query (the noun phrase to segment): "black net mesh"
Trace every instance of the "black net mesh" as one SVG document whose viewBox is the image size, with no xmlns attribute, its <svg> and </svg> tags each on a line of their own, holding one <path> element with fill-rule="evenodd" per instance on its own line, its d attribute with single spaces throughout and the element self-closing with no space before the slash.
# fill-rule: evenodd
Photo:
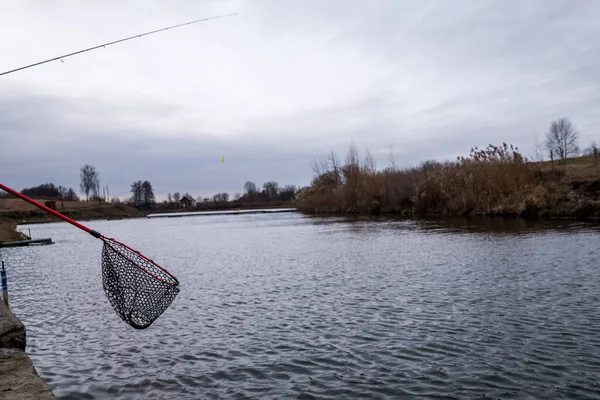
<svg viewBox="0 0 600 400">
<path fill-rule="evenodd" d="M 120 317 L 131 326 L 138 329 L 148 328 L 169 306 L 179 292 L 179 284 L 176 278 L 139 254 L 122 244 L 111 239 L 103 239 L 102 261 L 103 283 L 104 290 L 112 306 Z"/>
</svg>

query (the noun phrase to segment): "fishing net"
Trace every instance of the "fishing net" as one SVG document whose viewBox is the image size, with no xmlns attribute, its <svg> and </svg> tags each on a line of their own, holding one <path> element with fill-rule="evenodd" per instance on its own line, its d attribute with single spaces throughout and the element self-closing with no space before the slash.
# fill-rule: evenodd
<svg viewBox="0 0 600 400">
<path fill-rule="evenodd" d="M 149 327 L 169 306 L 179 292 L 179 281 L 164 269 L 138 252 L 115 240 L 103 237 L 104 244 L 102 252 L 102 269 L 104 290 L 113 308 L 122 319 L 134 328 L 141 329 Z"/>
</svg>

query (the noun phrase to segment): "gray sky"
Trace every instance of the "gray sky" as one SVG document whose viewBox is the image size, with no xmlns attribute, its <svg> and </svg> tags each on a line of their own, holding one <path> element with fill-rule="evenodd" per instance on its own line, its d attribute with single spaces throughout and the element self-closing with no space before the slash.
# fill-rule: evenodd
<svg viewBox="0 0 600 400">
<path fill-rule="evenodd" d="M 311 159 L 333 149 L 343 155 L 350 143 L 369 148 L 383 168 L 392 145 L 397 164 L 409 166 L 426 159 L 445 159 L 467 154 L 470 147 L 507 142 L 534 156 L 535 133 L 540 143 L 551 119 L 568 116 L 579 131 L 582 148 L 598 137 L 600 125 L 600 4 L 594 0 L 402 1 L 307 0 L 203 1 L 66 1 L 22 0 L 3 3 L 0 18 L 0 72 L 127 36 L 199 18 L 237 12 L 238 16 L 205 22 L 140 38 L 0 77 L 0 181 L 17 189 L 47 182 L 78 188 L 80 166 L 91 162 L 100 172 L 101 184 L 110 186 L 111 195 L 128 195 L 132 181 L 150 179 L 158 196 L 177 191 L 206 196 L 222 191 L 241 192 L 244 181 L 307 185 L 312 177 Z"/>
</svg>

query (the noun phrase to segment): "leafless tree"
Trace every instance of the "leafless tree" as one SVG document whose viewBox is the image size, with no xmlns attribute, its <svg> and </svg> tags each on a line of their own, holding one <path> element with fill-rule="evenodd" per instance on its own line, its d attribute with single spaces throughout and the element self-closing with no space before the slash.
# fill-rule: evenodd
<svg viewBox="0 0 600 400">
<path fill-rule="evenodd" d="M 376 163 L 372 155 L 372 154 L 368 148 L 366 148 L 365 151 L 365 155 L 363 161 L 363 167 L 365 171 L 371 173 L 375 172 L 376 168 Z"/>
<path fill-rule="evenodd" d="M 328 160 L 326 156 L 323 156 L 319 157 L 315 157 L 311 163 L 311 167 L 313 171 L 317 177 L 325 174 L 329 171 Z"/>
<path fill-rule="evenodd" d="M 263 183 L 263 189 L 264 191 L 267 195 L 270 200 L 272 200 L 276 199 L 279 194 L 280 188 L 279 190 L 279 186 L 278 182 L 270 181 L 268 182 Z"/>
<path fill-rule="evenodd" d="M 535 135 L 535 157 L 538 162 L 544 161 L 544 151 L 543 144 L 538 142 L 537 136 L 537 132 Z"/>
<path fill-rule="evenodd" d="M 597 149 L 598 147 L 595 141 L 592 141 L 589 147 L 588 147 L 583 150 L 583 155 L 587 156 L 591 156 L 594 155 L 594 149 Z"/>
<path fill-rule="evenodd" d="M 327 158 L 328 171 L 330 167 L 331 172 L 332 171 L 336 186 L 338 185 L 340 181 L 341 167 L 340 161 L 335 152 L 331 150 Z"/>
<path fill-rule="evenodd" d="M 86 195 L 86 199 L 90 200 L 88 199 L 91 192 L 94 196 L 97 195 L 99 188 L 99 175 L 94 166 L 87 164 L 81 168 L 80 173 L 80 177 L 81 181 L 80 184 L 80 188 Z"/>
<path fill-rule="evenodd" d="M 393 145 L 390 145 L 389 155 L 388 160 L 390 164 L 390 167 L 391 171 L 396 171 L 397 169 L 397 165 L 395 160 L 395 156 L 393 150 Z"/>
<path fill-rule="evenodd" d="M 563 160 L 571 156 L 575 156 L 579 154 L 578 139 L 578 133 L 573 126 L 569 119 L 565 118 L 561 118 L 551 122 L 548 132 L 546 134 L 546 148 Z"/>
<path fill-rule="evenodd" d="M 258 192 L 257 187 L 257 186 L 254 182 L 248 181 L 244 184 L 245 195 L 254 195 Z"/>
<path fill-rule="evenodd" d="M 225 192 L 221 193 L 219 193 L 214 195 L 213 198 L 213 202 L 216 203 L 225 203 L 229 201 L 229 194 Z"/>
</svg>

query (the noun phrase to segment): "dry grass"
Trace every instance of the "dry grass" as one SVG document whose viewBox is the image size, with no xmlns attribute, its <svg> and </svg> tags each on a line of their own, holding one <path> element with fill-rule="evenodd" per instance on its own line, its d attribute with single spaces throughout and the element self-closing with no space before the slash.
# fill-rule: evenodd
<svg viewBox="0 0 600 400">
<path fill-rule="evenodd" d="M 0 211 L 25 211 L 38 210 L 40 209 L 20 199 L 14 198 L 2 198 L 0 201 Z M 95 209 L 99 207 L 111 207 L 109 203 L 100 204 L 97 202 L 92 201 L 88 202 L 82 201 L 67 201 L 63 202 L 65 210 L 82 209 Z M 57 210 L 61 211 L 61 202 L 57 200 L 56 205 Z M 43 204 L 45 200 L 33 199 Z"/>
<path fill-rule="evenodd" d="M 586 218 L 600 216 L 600 168 L 595 165 L 593 156 L 568 160 L 564 163 L 529 163 L 514 146 L 503 144 L 499 146 L 490 145 L 484 149 L 472 148 L 468 157 L 460 157 L 454 162 L 426 162 L 414 168 L 401 170 L 394 168 L 376 170 L 368 153 L 361 161 L 355 148 L 351 147 L 344 164 L 339 167 L 325 161 L 320 162 L 321 169 L 309 188 L 304 189 L 298 207 L 304 211 L 316 213 L 394 213 L 432 215 L 493 215 L 530 217 L 547 216 L 572 216 Z"/>
</svg>

